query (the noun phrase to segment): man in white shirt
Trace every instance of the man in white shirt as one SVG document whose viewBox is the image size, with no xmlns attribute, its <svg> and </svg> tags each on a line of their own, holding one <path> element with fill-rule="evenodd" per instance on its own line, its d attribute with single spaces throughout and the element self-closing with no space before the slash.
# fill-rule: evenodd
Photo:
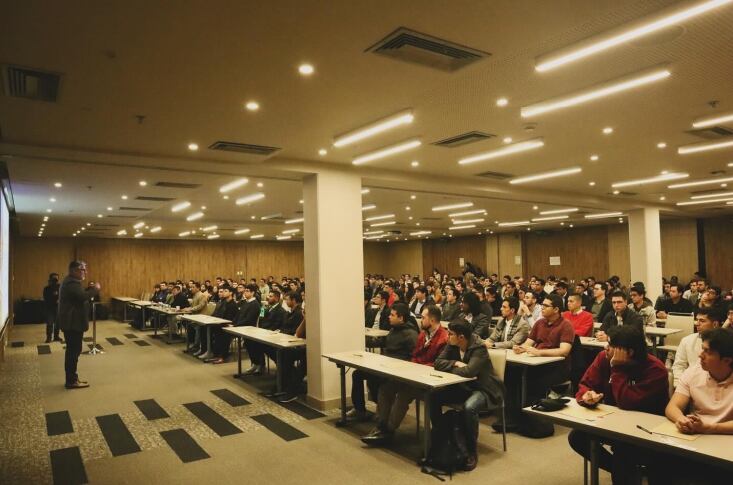
<svg viewBox="0 0 733 485">
<path fill-rule="evenodd" d="M 693 279 L 690 283 L 690 288 L 683 293 L 683 298 L 688 299 L 694 306 L 699 299 L 700 295 L 698 291 L 698 281 Z"/>
<path fill-rule="evenodd" d="M 675 353 L 674 362 L 672 366 L 674 381 L 674 387 L 676 388 L 683 373 L 687 368 L 699 361 L 699 356 L 702 350 L 702 344 L 701 333 L 707 330 L 720 327 L 722 318 L 713 308 L 700 308 L 695 321 L 695 328 L 696 332 L 686 336 L 681 340 Z"/>
<path fill-rule="evenodd" d="M 524 317 L 529 325 L 530 329 L 532 328 L 535 322 L 541 318 L 541 307 L 537 303 L 537 297 L 533 292 L 529 291 L 524 294 L 524 301 L 520 305 L 518 315 Z"/>
</svg>

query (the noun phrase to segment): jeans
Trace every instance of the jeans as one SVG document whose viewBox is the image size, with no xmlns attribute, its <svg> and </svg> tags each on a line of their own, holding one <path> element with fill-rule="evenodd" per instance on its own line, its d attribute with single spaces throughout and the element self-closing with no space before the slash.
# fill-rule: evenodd
<svg viewBox="0 0 733 485">
<path fill-rule="evenodd" d="M 83 332 L 68 330 L 64 330 L 64 337 L 66 342 L 65 359 L 65 364 L 66 384 L 69 385 L 74 384 L 78 379 L 77 371 L 78 359 L 81 353 L 82 347 Z"/>
<path fill-rule="evenodd" d="M 475 454 L 478 435 L 479 415 L 480 411 L 488 408 L 488 400 L 486 394 L 478 390 L 445 388 L 432 394 L 430 406 L 430 414 L 431 420 L 434 424 L 442 415 L 442 405 L 447 404 L 463 404 L 463 413 L 466 438 L 466 446 L 469 453 Z"/>
<path fill-rule="evenodd" d="M 377 376 L 371 376 L 357 370 L 352 373 L 352 389 L 351 393 L 352 403 L 356 410 L 362 412 L 366 412 L 366 403 L 364 387 L 365 380 L 370 393 L 373 397 L 373 399 L 377 399 L 379 388 L 381 381 Z"/>
<path fill-rule="evenodd" d="M 46 325 L 46 335 L 47 339 L 51 339 L 52 337 L 55 339 L 59 339 L 59 329 L 57 323 L 57 307 L 53 306 L 45 309 Z"/>
</svg>

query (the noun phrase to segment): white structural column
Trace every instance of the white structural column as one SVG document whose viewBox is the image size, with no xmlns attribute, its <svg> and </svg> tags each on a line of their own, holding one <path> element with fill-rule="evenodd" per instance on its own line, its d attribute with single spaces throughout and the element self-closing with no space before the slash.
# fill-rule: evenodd
<svg viewBox="0 0 733 485">
<path fill-rule="evenodd" d="M 659 209 L 653 209 L 645 208 L 628 211 L 629 230 L 630 268 L 631 282 L 641 281 L 645 283 L 648 298 L 654 302 L 661 292 L 662 280 L 662 266 Z"/>
<path fill-rule="evenodd" d="M 363 350 L 365 342 L 363 304 L 363 258 L 361 176 L 335 171 L 321 171 L 317 174 L 306 176 L 303 181 L 304 217 L 304 261 L 306 292 L 308 399 L 311 403 L 325 409 L 337 404 L 340 395 L 339 374 L 337 367 L 321 357 L 322 354 L 342 351 Z"/>
</svg>

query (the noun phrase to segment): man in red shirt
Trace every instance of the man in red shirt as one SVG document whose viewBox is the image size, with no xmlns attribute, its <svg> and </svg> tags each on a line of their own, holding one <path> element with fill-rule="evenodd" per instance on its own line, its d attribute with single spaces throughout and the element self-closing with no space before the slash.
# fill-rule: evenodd
<svg viewBox="0 0 733 485">
<path fill-rule="evenodd" d="M 592 335 L 593 327 L 593 315 L 589 312 L 582 309 L 582 299 L 580 295 L 576 294 L 571 294 L 568 298 L 567 304 L 568 310 L 562 313 L 562 317 L 571 323 L 577 336 L 582 337 L 588 337 Z"/>
<path fill-rule="evenodd" d="M 612 327 L 609 331 L 609 346 L 598 354 L 581 379 L 576 397 L 581 406 L 594 407 L 601 402 L 624 409 L 662 415 L 668 400 L 668 374 L 665 365 L 657 358 L 648 354 L 643 333 L 636 327 L 626 325 Z M 610 440 L 603 443 L 611 446 L 612 454 L 603 447 L 599 447 L 599 467 L 612 473 L 613 484 L 637 483 L 637 464 L 652 463 L 652 455 L 632 445 L 617 443 Z M 569 445 L 578 453 L 590 460 L 590 436 L 585 432 L 573 430 L 568 437 Z"/>
<path fill-rule="evenodd" d="M 380 386 L 378 394 L 378 426 L 362 439 L 364 443 L 374 446 L 382 445 L 392 437 L 404 418 L 411 402 L 422 395 L 422 390 L 412 387 L 398 381 L 390 380 Z M 420 324 L 421 330 L 410 361 L 432 367 L 436 358 L 448 342 L 448 332 L 440 325 L 441 311 L 436 305 L 429 305 L 422 309 L 422 315 Z"/>
</svg>

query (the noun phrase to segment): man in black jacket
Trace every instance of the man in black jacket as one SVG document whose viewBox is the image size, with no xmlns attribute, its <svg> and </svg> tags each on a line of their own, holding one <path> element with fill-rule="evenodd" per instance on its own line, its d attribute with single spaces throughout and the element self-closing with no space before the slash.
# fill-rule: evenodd
<svg viewBox="0 0 733 485">
<path fill-rule="evenodd" d="M 261 307 L 260 301 L 256 297 L 258 287 L 254 284 L 248 284 L 244 286 L 243 296 L 243 300 L 240 306 L 240 310 L 236 321 L 235 326 L 256 326 L 260 315 Z M 258 345 L 251 340 L 245 339 L 244 344 L 250 358 L 251 366 L 244 374 L 260 374 L 264 367 L 264 357 Z"/>
<path fill-rule="evenodd" d="M 64 331 L 64 336 L 66 341 L 65 362 L 65 371 L 66 375 L 65 388 L 74 389 L 89 387 L 88 382 L 79 380 L 77 373 L 78 358 L 81 352 L 83 335 L 88 329 L 89 302 L 86 294 L 81 285 L 86 275 L 86 263 L 79 261 L 72 261 L 69 265 L 69 273 L 63 281 L 59 291 L 59 300 L 58 323 L 60 329 Z"/>
<path fill-rule="evenodd" d="M 410 315 L 408 306 L 399 302 L 394 304 L 389 313 L 389 323 L 391 327 L 388 334 L 385 338 L 385 345 L 383 349 L 383 355 L 402 360 L 410 360 L 412 353 L 417 341 L 417 332 L 408 322 Z M 366 381 L 370 394 L 376 399 L 382 379 L 376 376 L 366 374 L 356 369 L 352 374 L 352 384 L 351 399 L 354 407 L 347 414 L 347 418 L 355 419 L 361 421 L 368 419 L 368 415 L 365 404 L 364 382 Z"/>
<path fill-rule="evenodd" d="M 417 317 L 421 315 L 422 309 L 428 306 L 434 304 L 433 298 L 430 296 L 428 296 L 428 289 L 424 286 L 419 286 L 415 291 L 416 297 L 410 308 L 411 314 Z"/>
<path fill-rule="evenodd" d="M 259 322 L 259 327 L 271 330 L 280 330 L 286 315 L 286 313 L 281 304 L 281 294 L 279 290 L 272 290 L 268 293 L 267 300 L 267 305 L 261 310 L 261 314 Z"/>
<path fill-rule="evenodd" d="M 59 284 L 59 276 L 56 272 L 49 275 L 48 285 L 43 290 L 43 295 L 46 324 L 46 343 L 53 341 L 63 342 L 59 335 L 59 328 L 57 322 L 59 294 L 60 285 Z"/>
<path fill-rule="evenodd" d="M 627 306 L 628 304 L 626 295 L 621 291 L 617 290 L 612 294 L 611 301 L 613 311 L 607 314 L 603 320 L 600 330 L 596 334 L 596 338 L 600 341 L 607 341 L 607 334 L 610 328 L 619 325 L 631 325 L 637 328 L 644 335 L 644 325 L 642 317 Z"/>
<path fill-rule="evenodd" d="M 229 352 L 229 345 L 231 341 L 231 336 L 223 332 L 222 328 L 217 326 L 211 329 L 212 335 L 212 343 L 214 358 L 207 358 L 208 352 L 198 356 L 206 362 L 210 362 L 221 363 L 225 362 Z M 233 296 L 233 290 L 228 286 L 222 286 L 218 293 L 220 300 L 212 315 L 213 316 L 234 322 L 237 318 L 238 308 Z"/>
<path fill-rule="evenodd" d="M 390 326 L 389 317 L 390 313 L 390 309 L 387 304 L 389 297 L 389 293 L 386 291 L 379 291 L 372 301 L 378 308 L 371 308 L 371 304 L 367 306 L 365 314 L 365 327 L 376 328 L 383 330 L 389 330 Z"/>
<path fill-rule="evenodd" d="M 181 309 L 189 307 L 189 303 L 187 298 L 183 293 L 181 287 L 175 284 L 171 289 L 173 297 L 170 305 L 172 308 L 176 308 Z"/>
<path fill-rule="evenodd" d="M 448 343 L 434 362 L 434 368 L 439 371 L 449 372 L 460 376 L 476 379 L 466 383 L 448 387 L 433 393 L 430 405 L 432 422 L 436 424 L 442 415 L 442 404 L 462 403 L 465 422 L 466 444 L 468 455 L 464 469 L 468 471 L 475 469 L 477 462 L 476 446 L 478 435 L 479 411 L 489 409 L 501 401 L 504 392 L 501 383 L 494 377 L 490 360 L 483 340 L 474 333 L 468 324 L 460 321 L 454 321 L 449 324 L 448 332 L 449 338 Z"/>
</svg>

